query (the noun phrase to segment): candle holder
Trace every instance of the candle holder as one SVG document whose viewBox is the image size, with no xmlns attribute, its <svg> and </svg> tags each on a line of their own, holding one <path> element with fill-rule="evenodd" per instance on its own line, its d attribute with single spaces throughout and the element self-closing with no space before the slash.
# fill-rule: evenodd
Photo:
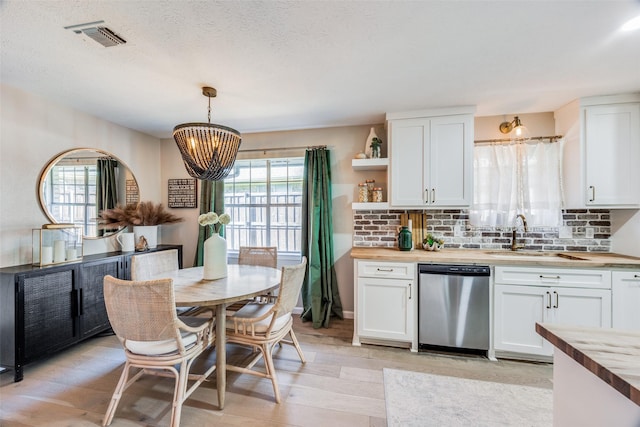
<svg viewBox="0 0 640 427">
<path fill-rule="evenodd" d="M 45 224 L 41 229 L 32 229 L 32 264 L 42 267 L 76 261 L 82 258 L 83 250 L 83 244 L 82 227 L 76 226 L 72 224 Z"/>
</svg>

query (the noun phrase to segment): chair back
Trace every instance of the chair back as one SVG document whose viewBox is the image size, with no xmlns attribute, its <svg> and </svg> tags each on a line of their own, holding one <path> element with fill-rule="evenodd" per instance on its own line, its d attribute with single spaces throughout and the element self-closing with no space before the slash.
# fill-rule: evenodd
<svg viewBox="0 0 640 427">
<path fill-rule="evenodd" d="M 168 273 L 177 271 L 179 268 L 178 253 L 178 249 L 171 249 L 171 250 L 152 252 L 144 254 L 140 254 L 132 256 L 131 265 L 131 279 L 137 281 L 148 280 L 163 273 Z"/>
<path fill-rule="evenodd" d="M 238 264 L 263 266 L 277 268 L 277 247 L 257 247 L 239 246 Z"/>
<path fill-rule="evenodd" d="M 301 264 L 286 266 L 282 266 L 281 279 L 278 294 L 278 298 L 275 304 L 276 317 L 280 317 L 292 312 L 296 305 L 298 300 L 305 275 L 307 262 L 307 258 L 303 255 Z"/>
<path fill-rule="evenodd" d="M 130 281 L 117 279 L 108 274 L 104 279 L 104 298 L 109 320 L 113 330 L 120 340 L 153 341 L 172 339 L 180 340 L 172 278 L 147 281 Z"/>
</svg>

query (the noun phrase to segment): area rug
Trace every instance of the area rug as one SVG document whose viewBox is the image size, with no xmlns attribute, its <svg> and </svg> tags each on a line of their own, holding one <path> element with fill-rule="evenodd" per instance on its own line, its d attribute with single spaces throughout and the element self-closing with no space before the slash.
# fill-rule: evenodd
<svg viewBox="0 0 640 427">
<path fill-rule="evenodd" d="M 391 369 L 384 368 L 383 374 L 388 427 L 435 426 L 493 427 L 497 426 L 538 427 L 552 427 L 552 390 L 526 386 L 513 385 Z"/>
</svg>

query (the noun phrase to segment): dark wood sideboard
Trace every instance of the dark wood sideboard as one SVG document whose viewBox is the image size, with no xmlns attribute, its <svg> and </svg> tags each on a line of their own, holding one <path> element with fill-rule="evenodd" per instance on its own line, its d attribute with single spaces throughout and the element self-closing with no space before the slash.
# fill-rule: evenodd
<svg viewBox="0 0 640 427">
<path fill-rule="evenodd" d="M 24 365 L 43 358 L 95 335 L 110 329 L 103 293 L 103 276 L 110 275 L 123 279 L 130 279 L 131 257 L 141 252 L 113 252 L 86 256 L 77 262 L 41 267 L 28 264 L 0 269 L 0 366 L 14 369 L 14 381 L 22 381 Z M 159 245 L 150 251 L 178 249 L 180 269 L 182 266 L 182 245 Z"/>
</svg>

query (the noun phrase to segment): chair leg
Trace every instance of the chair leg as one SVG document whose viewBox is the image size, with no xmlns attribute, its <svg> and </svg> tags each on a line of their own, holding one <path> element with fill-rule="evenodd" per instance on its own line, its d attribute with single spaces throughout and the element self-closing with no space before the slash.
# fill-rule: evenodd
<svg viewBox="0 0 640 427">
<path fill-rule="evenodd" d="M 262 344 L 261 348 L 264 358 L 266 371 L 270 378 L 271 379 L 274 391 L 276 403 L 280 403 L 280 395 L 272 356 L 272 348 L 269 348 L 269 344 Z"/>
<path fill-rule="evenodd" d="M 291 337 L 293 343 L 297 351 L 302 363 L 306 363 L 306 361 L 304 357 L 304 355 L 293 330 L 294 329 L 290 329 L 289 333 Z"/>
<path fill-rule="evenodd" d="M 179 427 L 181 415 L 182 405 L 185 399 L 185 394 L 187 386 L 189 372 L 189 363 L 185 361 L 180 364 L 179 373 L 176 377 L 176 383 L 174 391 L 172 414 L 171 427 Z"/>
<path fill-rule="evenodd" d="M 104 426 L 110 425 L 115 414 L 119 401 L 121 398 L 126 386 L 129 373 L 130 366 L 127 360 L 124 367 L 118 383 L 116 386 L 102 424 Z"/>
</svg>

